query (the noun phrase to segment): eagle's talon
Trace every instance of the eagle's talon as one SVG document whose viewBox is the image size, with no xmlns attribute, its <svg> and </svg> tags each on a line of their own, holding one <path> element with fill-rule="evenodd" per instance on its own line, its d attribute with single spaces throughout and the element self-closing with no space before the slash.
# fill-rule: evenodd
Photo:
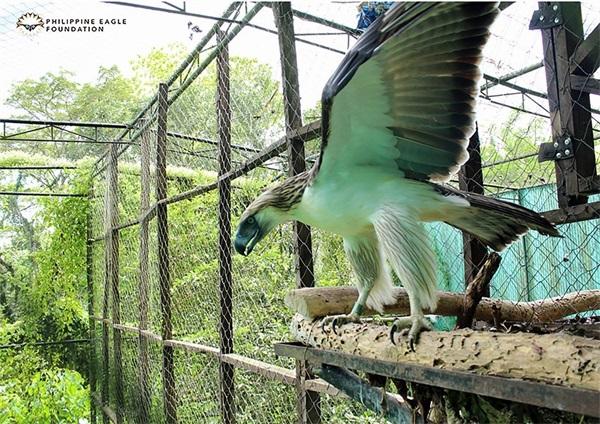
<svg viewBox="0 0 600 424">
<path fill-rule="evenodd" d="M 397 345 L 393 335 L 401 329 L 400 334 L 405 337 L 407 336 L 408 345 L 411 351 L 415 351 L 414 347 L 419 335 L 423 331 L 427 331 L 432 330 L 432 326 L 429 320 L 422 316 L 412 316 L 408 317 L 402 317 L 395 320 L 390 329 L 390 339 L 393 345 Z"/>
<path fill-rule="evenodd" d="M 396 346 L 396 342 L 394 336 L 398 331 L 398 330 L 402 330 L 399 333 L 401 337 L 405 337 L 408 333 L 408 329 L 407 328 L 403 328 L 402 324 L 399 325 L 396 321 L 391 325 L 389 336 L 392 344 Z"/>
<path fill-rule="evenodd" d="M 321 328 L 323 332 L 327 333 L 326 326 L 330 325 L 332 330 L 334 334 L 339 336 L 337 330 L 343 325 L 349 323 L 357 323 L 361 322 L 360 318 L 358 315 L 350 313 L 352 314 L 345 314 L 329 316 L 324 318 L 321 324 Z"/>
</svg>

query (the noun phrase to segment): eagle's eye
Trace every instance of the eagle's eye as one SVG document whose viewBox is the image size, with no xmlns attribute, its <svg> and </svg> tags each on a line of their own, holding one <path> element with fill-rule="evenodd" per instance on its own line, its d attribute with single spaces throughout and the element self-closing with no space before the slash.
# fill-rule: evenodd
<svg viewBox="0 0 600 424">
<path fill-rule="evenodd" d="M 255 223 L 255 219 L 252 215 L 251 217 L 249 217 L 246 221 L 248 224 L 253 225 Z"/>
</svg>

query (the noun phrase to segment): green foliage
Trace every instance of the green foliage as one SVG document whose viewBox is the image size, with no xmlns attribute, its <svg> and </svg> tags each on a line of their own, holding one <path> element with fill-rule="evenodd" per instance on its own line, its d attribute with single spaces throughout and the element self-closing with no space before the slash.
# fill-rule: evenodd
<svg viewBox="0 0 600 424">
<path fill-rule="evenodd" d="M 182 44 L 177 43 L 161 48 L 153 48 L 150 52 L 145 55 L 136 57 L 131 63 L 134 73 L 134 77 L 141 92 L 148 96 L 155 93 L 159 83 L 166 82 L 171 75 L 176 69 L 179 64 L 183 61 L 187 54 L 186 48 Z"/>
<path fill-rule="evenodd" d="M 75 423 L 89 414 L 89 392 L 84 380 L 77 371 L 57 367 L 53 361 L 49 361 L 35 349 L 30 347 L 26 347 L 19 350 L 4 349 L 0 351 L 0 422 L 20 424 L 37 423 Z M 0 344 L 12 343 L 22 338 L 22 328 L 16 324 L 0 323 Z"/>
<path fill-rule="evenodd" d="M 69 109 L 76 97 L 79 89 L 79 85 L 73 81 L 74 73 L 62 70 L 57 73 L 50 72 L 37 79 L 28 79 L 14 85 L 6 102 L 7 104 L 25 112 L 36 119 L 51 118 L 58 120 L 66 120 L 74 118 Z"/>
<path fill-rule="evenodd" d="M 70 337 L 84 335 L 87 327 L 83 306 L 86 283 L 85 255 L 87 234 L 86 233 L 89 205 L 87 198 L 66 197 L 64 198 L 48 198 L 41 201 L 41 248 L 33 255 L 38 268 L 36 276 L 26 289 L 24 295 L 28 301 L 23 306 L 26 325 L 31 333 L 52 340 L 60 340 Z M 78 171 L 82 176 L 73 179 L 72 188 L 75 192 L 84 193 L 88 191 L 89 181 L 86 171 Z"/>
<path fill-rule="evenodd" d="M 541 118 L 522 114 L 515 111 L 506 121 L 491 126 L 488 133 L 482 136 L 481 156 L 484 164 L 483 177 L 485 183 L 507 188 L 516 188 L 529 187 L 554 181 L 554 166 L 552 162 L 539 163 L 537 159 L 537 153 L 540 143 L 548 142 L 550 138 L 550 132 L 546 129 L 547 121 Z"/>
</svg>

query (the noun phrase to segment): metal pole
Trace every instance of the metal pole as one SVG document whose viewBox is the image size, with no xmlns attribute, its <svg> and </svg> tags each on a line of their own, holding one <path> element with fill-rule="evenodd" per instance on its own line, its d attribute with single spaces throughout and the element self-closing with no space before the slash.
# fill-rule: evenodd
<svg viewBox="0 0 600 424">
<path fill-rule="evenodd" d="M 167 198 L 167 175 L 166 171 L 168 96 L 168 85 L 163 83 L 159 85 L 158 100 L 158 124 L 156 154 L 156 198 L 158 203 L 156 207 L 159 278 L 159 286 L 162 321 L 162 340 L 168 340 L 172 339 L 172 327 L 171 290 L 168 237 L 168 228 L 167 207 L 166 203 L 160 201 Z M 163 362 L 162 373 L 165 415 L 167 423 L 177 423 L 177 405 L 176 400 L 173 347 L 165 344 L 162 349 Z"/>
<path fill-rule="evenodd" d="M 138 290 L 139 300 L 139 326 L 140 330 L 148 330 L 149 279 L 149 271 L 148 267 L 149 255 L 149 215 L 145 213 L 150 209 L 151 181 L 150 167 L 151 157 L 151 149 L 150 144 L 152 139 L 146 131 L 140 138 L 141 149 L 140 172 L 140 216 L 143 217 L 140 223 L 139 280 L 139 286 Z M 148 339 L 139 334 L 139 384 L 140 390 L 139 423 L 145 423 L 149 421 L 151 398 L 149 378 L 150 370 L 149 366 L 150 360 L 148 346 Z"/>
<path fill-rule="evenodd" d="M 96 408 L 93 399 L 96 389 L 96 369 L 95 346 L 96 341 L 95 334 L 94 292 L 93 271 L 93 245 L 92 240 L 93 236 L 92 225 L 92 215 L 91 204 L 93 196 L 92 189 L 88 196 L 88 209 L 86 239 L 86 273 L 88 298 L 89 348 L 89 357 L 88 372 L 90 388 L 90 423 L 96 424 Z"/>
<path fill-rule="evenodd" d="M 231 193 L 230 180 L 218 180 L 219 201 L 219 213 L 218 217 L 219 235 L 219 284 L 220 306 L 220 353 L 228 354 L 233 352 L 233 306 L 232 301 L 233 289 L 231 255 L 231 220 L 230 203 Z M 224 45 L 217 58 L 217 114 L 219 138 L 219 177 L 231 170 L 231 115 L 230 92 L 230 70 L 228 46 Z M 235 423 L 235 398 L 234 369 L 233 365 L 220 361 L 220 386 L 221 392 L 220 401 L 222 421 L 227 424 Z M 226 35 L 222 31 L 217 31 L 217 42 L 221 43 Z"/>
<path fill-rule="evenodd" d="M 110 242 L 110 229 L 109 210 L 108 201 L 110 189 L 110 184 L 107 184 L 105 193 L 104 216 L 104 265 L 102 319 L 102 372 L 101 401 L 103 406 L 108 406 L 109 402 L 109 363 L 110 359 L 109 354 L 109 324 L 108 320 L 109 316 L 110 281 L 109 276 L 109 264 L 111 255 L 109 250 Z M 111 173 L 111 166 L 109 161 L 106 173 L 108 180 Z M 108 424 L 109 420 L 107 415 L 103 413 L 103 423 Z"/>
<path fill-rule="evenodd" d="M 119 278 L 119 230 L 117 227 L 119 222 L 118 201 L 118 149 L 116 145 L 110 147 L 110 159 L 108 171 L 108 191 L 107 196 L 108 212 L 107 216 L 109 225 L 107 266 L 108 282 L 111 288 L 112 302 L 112 324 L 120 324 L 120 301 Z M 116 416 L 118 424 L 123 423 L 124 395 L 123 384 L 122 365 L 121 332 L 113 326 L 113 356 L 114 360 Z"/>
<path fill-rule="evenodd" d="M 287 2 L 277 2 L 272 5 L 275 21 L 278 31 L 282 74 L 286 130 L 290 132 L 302 126 L 301 108 L 293 15 L 291 4 Z M 312 244 L 310 227 L 298 222 L 294 222 L 294 233 L 296 276 L 297 287 L 314 287 Z M 318 393 L 307 391 L 304 385 L 304 380 L 312 376 L 304 361 L 296 361 L 296 384 L 298 400 L 297 406 L 299 422 L 314 424 L 321 422 L 320 397 Z M 306 168 L 304 145 L 303 141 L 298 139 L 289 139 L 288 147 L 289 174 L 292 176 L 304 172 Z"/>
</svg>

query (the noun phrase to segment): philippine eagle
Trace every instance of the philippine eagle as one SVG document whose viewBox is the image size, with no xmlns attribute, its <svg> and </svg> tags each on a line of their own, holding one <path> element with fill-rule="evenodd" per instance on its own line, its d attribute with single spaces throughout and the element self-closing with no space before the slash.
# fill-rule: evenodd
<svg viewBox="0 0 600 424">
<path fill-rule="evenodd" d="M 234 242 L 235 249 L 245 256 L 277 225 L 293 220 L 341 235 L 345 252 L 355 273 L 359 296 L 350 314 L 327 317 L 325 321 L 333 326 L 358 320 L 365 306 L 381 312 L 385 305 L 394 303 L 393 285 L 388 266 L 394 270 L 409 296 L 411 316 L 394 322 L 391 335 L 399 328 L 408 328 L 408 339 L 411 345 L 421 330 L 430 328 L 422 309 L 436 310 L 436 286 L 435 257 L 422 222 L 441 221 L 473 235 L 498 252 L 531 228 L 550 236 L 560 236 L 555 227 L 538 213 L 514 204 L 437 184 L 448 181 L 468 158 L 466 147 L 475 127 L 475 109 L 483 48 L 490 35 L 489 28 L 499 11 L 496 3 L 447 3 L 397 4 L 375 21 L 348 52 L 325 86 L 322 96 L 322 140 L 320 156 L 312 168 L 266 191 L 250 204 L 242 215 Z"/>
</svg>

